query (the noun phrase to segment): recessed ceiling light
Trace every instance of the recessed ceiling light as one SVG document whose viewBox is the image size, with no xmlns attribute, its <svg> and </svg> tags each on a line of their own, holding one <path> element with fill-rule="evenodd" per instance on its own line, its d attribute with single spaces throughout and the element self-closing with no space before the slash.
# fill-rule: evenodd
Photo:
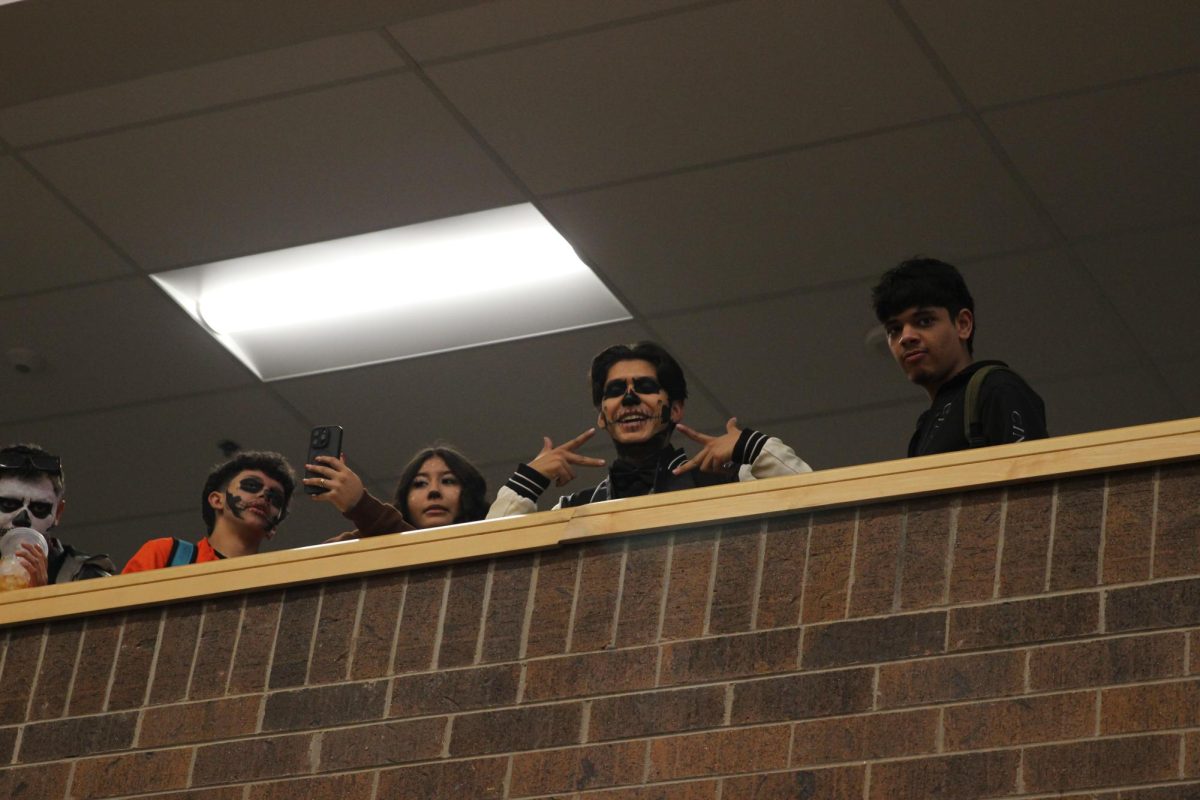
<svg viewBox="0 0 1200 800">
<path fill-rule="evenodd" d="M 532 205 L 524 204 L 155 274 L 152 278 L 215 338 L 266 381 L 352 367 L 625 320 L 630 314 Z"/>
</svg>

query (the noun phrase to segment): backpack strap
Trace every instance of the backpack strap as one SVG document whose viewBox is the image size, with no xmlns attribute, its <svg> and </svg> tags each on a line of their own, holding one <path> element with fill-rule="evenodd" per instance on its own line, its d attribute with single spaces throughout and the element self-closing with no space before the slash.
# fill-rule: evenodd
<svg viewBox="0 0 1200 800">
<path fill-rule="evenodd" d="M 967 386 L 964 404 L 964 434 L 970 448 L 981 447 L 986 445 L 981 418 L 982 410 L 981 388 L 986 377 L 994 371 L 1007 369 L 1007 367 L 997 364 L 991 364 L 981 368 L 972 374 Z"/>
<path fill-rule="evenodd" d="M 195 545 L 186 541 L 174 538 L 171 551 L 166 566 L 170 567 L 190 564 L 195 563 L 197 555 L 197 549 Z"/>
</svg>

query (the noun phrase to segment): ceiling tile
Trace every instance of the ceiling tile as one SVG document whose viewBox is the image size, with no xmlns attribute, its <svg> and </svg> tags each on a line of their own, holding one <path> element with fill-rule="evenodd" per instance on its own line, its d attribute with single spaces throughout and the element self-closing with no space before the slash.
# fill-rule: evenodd
<svg viewBox="0 0 1200 800">
<path fill-rule="evenodd" d="M 592 26 L 697 4 L 695 0 L 579 0 L 508 0 L 502 3 L 490 2 L 410 20 L 389 28 L 411 56 L 420 61 L 449 57 L 564 33 Z"/>
<path fill-rule="evenodd" d="M 13 158 L 0 158 L 0 252 L 0 272 L 5 278 L 0 284 L 0 297 L 109 278 L 134 272 L 116 253 Z"/>
<path fill-rule="evenodd" d="M 174 303 L 144 279 L 131 279 L 0 301 L 0 353 L 13 348 L 28 348 L 45 360 L 43 370 L 18 375 L 5 363 L 5 397 L 0 420 L 38 419 L 49 416 L 253 383 L 257 380 L 218 344 L 188 319 Z"/>
<path fill-rule="evenodd" d="M 371 32 L 328 38 L 150 76 L 131 81 L 50 98 L 0 110 L 0 134 L 17 146 L 181 114 L 225 103 L 230 103 L 350 78 L 402 66 L 404 62 L 378 33 Z"/>
<path fill-rule="evenodd" d="M 1155 226 L 1200 217 L 1200 148 L 1196 148 L 1196 135 L 1200 127 L 1200 74 L 1190 74 L 992 112 L 983 115 L 1016 166 L 1069 237 Z"/>
<path fill-rule="evenodd" d="M 902 258 L 921 251 L 954 261 L 1052 242 L 1052 236 L 968 122 L 953 121 L 772 157 L 559 198 L 545 204 L 553 222 L 621 294 L 628 307 L 650 314 L 778 292 L 858 277 L 873 277 Z"/>
<path fill-rule="evenodd" d="M 1152 3 L 1131 3 L 1126 0 L 1060 0 L 1037 3 L 947 3 L 936 0 L 901 0 L 926 37 L 974 103 L 985 105 L 1112 82 L 1200 64 L 1200 6 L 1192 0 L 1158 0 Z"/>
<path fill-rule="evenodd" d="M 1200 295 L 1200 226 L 1192 225 L 1174 229 L 1134 235 L 1076 245 L 1075 249 L 1099 283 L 1111 303 L 1145 349 L 1156 361 L 1184 359 L 1200 355 L 1200 316 L 1196 312 L 1196 300 Z"/>
<path fill-rule="evenodd" d="M 37 150 L 28 158 L 147 269 L 157 269 L 247 254 L 510 204 L 523 199 L 414 77 L 406 75 L 378 79 Z"/>
<path fill-rule="evenodd" d="M 431 67 L 429 75 L 534 191 L 545 192 L 577 187 L 818 140 L 957 111 L 957 106 L 893 14 L 882 4 L 860 0 L 799 3 L 788 0 L 753 0 L 716 6 L 580 36 Z"/>
</svg>

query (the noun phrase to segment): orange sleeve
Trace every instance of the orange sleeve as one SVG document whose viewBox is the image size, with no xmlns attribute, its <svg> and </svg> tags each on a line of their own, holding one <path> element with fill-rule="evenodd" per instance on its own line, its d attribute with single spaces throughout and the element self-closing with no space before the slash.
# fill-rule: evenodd
<svg viewBox="0 0 1200 800">
<path fill-rule="evenodd" d="M 173 539 L 168 537 L 151 540 L 143 544 L 125 566 L 121 574 L 157 569 L 165 567 L 171 550 Z"/>
</svg>

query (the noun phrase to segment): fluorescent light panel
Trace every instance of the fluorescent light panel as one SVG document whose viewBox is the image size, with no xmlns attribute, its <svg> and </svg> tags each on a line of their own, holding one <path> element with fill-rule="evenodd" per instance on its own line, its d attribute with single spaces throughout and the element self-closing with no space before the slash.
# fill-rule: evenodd
<svg viewBox="0 0 1200 800">
<path fill-rule="evenodd" d="M 525 204 L 160 273 L 152 278 L 213 336 L 265 381 L 306 375 L 625 320 L 631 316 L 533 206 Z"/>
</svg>

